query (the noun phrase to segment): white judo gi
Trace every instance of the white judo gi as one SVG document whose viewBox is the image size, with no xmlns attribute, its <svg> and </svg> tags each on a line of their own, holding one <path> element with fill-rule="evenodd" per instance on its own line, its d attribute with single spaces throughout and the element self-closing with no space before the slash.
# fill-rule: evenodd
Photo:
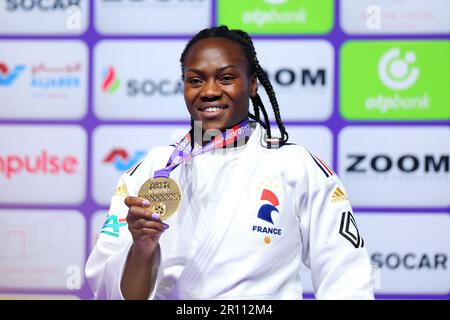
<svg viewBox="0 0 450 320">
<path fill-rule="evenodd" d="M 195 157 L 191 162 L 179 165 L 170 175 L 181 187 L 182 201 L 179 211 L 165 222 L 171 226 L 160 236 L 159 249 L 154 257 L 156 284 L 148 299 L 302 299 L 302 288 L 300 269 L 302 262 L 310 268 L 316 297 L 320 299 L 372 299 L 371 264 L 362 236 L 359 234 L 345 190 L 335 173 L 318 158 L 299 145 L 286 145 L 278 149 L 266 149 L 264 142 L 264 129 L 258 124 L 245 146 L 218 150 Z M 112 198 L 107 220 L 86 265 L 87 279 L 97 299 L 123 299 L 120 284 L 132 238 L 125 221 L 128 209 L 124 202 L 126 195 L 137 195 L 139 188 L 155 171 L 164 167 L 173 151 L 173 146 L 152 149 L 142 162 L 123 175 Z"/>
</svg>

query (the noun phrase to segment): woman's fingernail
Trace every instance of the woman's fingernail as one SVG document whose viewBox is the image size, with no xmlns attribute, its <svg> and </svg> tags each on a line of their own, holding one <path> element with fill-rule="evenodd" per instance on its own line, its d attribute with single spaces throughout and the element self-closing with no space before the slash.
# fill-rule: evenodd
<svg viewBox="0 0 450 320">
<path fill-rule="evenodd" d="M 163 227 L 165 231 L 166 230 L 169 228 L 169 225 L 165 223 L 163 223 Z"/>
<path fill-rule="evenodd" d="M 156 220 L 160 220 L 160 215 L 155 213 L 152 213 L 151 216 L 152 219 Z"/>
<path fill-rule="evenodd" d="M 143 206 L 149 206 L 150 204 L 151 203 L 147 200 L 143 200 L 142 203 Z"/>
</svg>

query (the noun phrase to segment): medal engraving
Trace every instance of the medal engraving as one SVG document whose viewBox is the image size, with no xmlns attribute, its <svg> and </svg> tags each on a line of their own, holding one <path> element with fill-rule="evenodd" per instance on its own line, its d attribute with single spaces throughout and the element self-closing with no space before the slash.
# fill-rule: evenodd
<svg viewBox="0 0 450 320">
<path fill-rule="evenodd" d="M 181 202 L 181 191 L 176 181 L 171 178 L 159 177 L 157 178 L 150 178 L 142 185 L 138 193 L 139 197 L 147 200 L 151 202 L 150 210 L 160 215 L 162 220 L 165 220 L 171 217 L 178 209 Z"/>
</svg>

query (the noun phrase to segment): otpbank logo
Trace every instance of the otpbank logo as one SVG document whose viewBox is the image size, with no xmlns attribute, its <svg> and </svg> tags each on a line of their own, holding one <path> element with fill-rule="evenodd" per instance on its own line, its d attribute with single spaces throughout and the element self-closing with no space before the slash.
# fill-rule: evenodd
<svg viewBox="0 0 450 320">
<path fill-rule="evenodd" d="M 0 86 L 11 86 L 14 82 L 19 76 L 26 68 L 26 66 L 24 65 L 16 65 L 11 68 L 10 68 L 4 63 L 0 62 Z"/>
<path fill-rule="evenodd" d="M 391 120 L 425 120 L 450 119 L 450 92 L 447 87 L 450 82 L 450 41 L 351 41 L 343 45 L 341 57 L 341 111 L 344 118 L 355 120 Z"/>
<path fill-rule="evenodd" d="M 279 214 L 277 207 L 279 205 L 279 201 L 276 195 L 271 191 L 267 189 L 263 189 L 260 200 L 268 202 L 268 203 L 262 205 L 259 210 L 257 216 L 260 219 L 273 225 L 275 225 L 272 215 L 275 212 Z M 270 234 L 281 236 L 281 229 L 273 227 L 262 226 L 258 225 L 253 225 L 252 230 L 253 232 L 264 233 L 267 235 L 264 238 L 264 243 L 269 244 L 271 241 Z"/>
<path fill-rule="evenodd" d="M 107 164 L 112 164 L 118 171 L 122 172 L 127 170 L 134 166 L 135 164 L 145 156 L 146 152 L 141 150 L 138 150 L 131 154 L 126 150 L 122 148 L 116 148 L 111 150 L 104 159 L 103 162 Z"/>
<path fill-rule="evenodd" d="M 105 68 L 102 73 L 102 91 L 109 94 L 114 94 L 119 88 L 121 83 L 120 79 L 118 79 L 116 71 L 114 67 L 110 66 L 106 68 Z"/>
<path fill-rule="evenodd" d="M 218 18 L 219 24 L 225 24 L 233 28 L 237 28 L 245 30 L 250 33 L 263 34 L 288 34 L 311 33 L 319 34 L 329 32 L 333 26 L 334 4 L 332 0 L 313 1 L 307 0 L 254 0 L 238 1 L 218 0 Z"/>
</svg>

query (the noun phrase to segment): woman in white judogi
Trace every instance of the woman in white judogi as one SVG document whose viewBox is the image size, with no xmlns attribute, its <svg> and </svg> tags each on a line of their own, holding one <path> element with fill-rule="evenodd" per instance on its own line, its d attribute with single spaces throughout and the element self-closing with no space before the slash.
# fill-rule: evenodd
<svg viewBox="0 0 450 320">
<path fill-rule="evenodd" d="M 150 151 L 143 161 L 123 174 L 112 198 L 108 217 L 86 265 L 86 275 L 96 298 L 107 299 L 302 299 L 301 263 L 310 268 L 316 297 L 320 299 L 372 299 L 371 266 L 363 239 L 358 231 L 351 207 L 340 180 L 328 166 L 301 146 L 287 143 L 288 136 L 281 120 L 275 96 L 269 81 L 260 66 L 250 37 L 243 31 L 218 27 L 203 30 L 189 42 L 181 58 L 185 101 L 193 120 L 202 122 L 200 132 L 209 133 L 216 129 L 214 147 L 198 138 L 193 129 L 177 146 L 158 147 Z M 180 186 L 182 199 L 178 212 L 163 222 L 150 202 L 137 196 L 141 186 L 150 178 L 155 177 L 163 171 Z M 280 139 L 272 138 L 266 112 L 257 92 L 258 79 L 265 89 L 271 102 L 281 135 Z M 249 100 L 253 103 L 254 115 L 249 114 Z"/>
</svg>

